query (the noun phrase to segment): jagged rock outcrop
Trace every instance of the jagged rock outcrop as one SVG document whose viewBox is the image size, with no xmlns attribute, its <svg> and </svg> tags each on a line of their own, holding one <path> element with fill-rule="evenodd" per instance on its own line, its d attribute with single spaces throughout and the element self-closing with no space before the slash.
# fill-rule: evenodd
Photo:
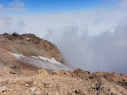
<svg viewBox="0 0 127 95">
<path fill-rule="evenodd" d="M 24 34 L 20 35 L 16 33 L 11 34 L 13 35 L 9 34 L 5 33 L 6 34 L 0 35 L 0 47 L 8 51 L 13 53 L 22 54 L 26 56 L 41 56 L 46 57 L 51 59 L 52 57 L 56 60 L 60 62 L 62 62 L 61 52 L 59 50 L 55 45 L 50 42 L 46 40 L 44 40 L 38 37 L 33 34 Z"/>
<path fill-rule="evenodd" d="M 39 68 L 38 68 L 23 61 L 23 59 L 19 61 L 14 55 L 13 55 L 9 53 L 19 54 L 23 55 L 29 58 L 29 57 L 33 56 L 36 57 L 40 56 L 55 60 L 61 63 L 62 61 L 61 53 L 57 47 L 55 45 L 48 41 L 42 39 L 38 37 L 33 34 L 24 34 L 20 35 L 16 33 L 10 34 L 5 33 L 0 35 L 0 64 L 1 66 L 5 66 L 8 71 L 8 73 L 19 75 L 21 74 L 24 75 L 32 75 L 36 74 Z M 35 63 L 33 64 L 37 64 L 39 63 Z M 29 62 L 29 59 L 28 60 Z M 30 61 L 31 63 L 31 60 Z"/>
</svg>

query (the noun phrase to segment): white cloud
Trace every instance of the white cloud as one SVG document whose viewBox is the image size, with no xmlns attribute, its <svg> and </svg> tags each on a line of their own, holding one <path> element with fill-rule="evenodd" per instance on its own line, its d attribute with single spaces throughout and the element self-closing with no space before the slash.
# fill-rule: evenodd
<svg viewBox="0 0 127 95">
<path fill-rule="evenodd" d="M 68 62 L 76 67 L 81 68 L 85 70 L 89 70 L 93 72 L 98 71 L 108 72 L 125 73 L 127 74 L 127 68 L 126 70 L 127 64 L 127 58 L 126 60 L 127 52 L 127 37 L 126 39 L 127 32 L 127 17 L 123 17 L 125 18 L 121 18 L 121 19 L 114 28 L 114 32 L 108 32 L 110 31 L 100 33 L 99 35 L 88 35 L 88 29 L 87 31 L 83 30 L 81 31 L 79 27 L 74 25 L 67 27 L 64 28 L 60 34 L 56 34 L 58 33 L 58 31 L 52 30 L 52 32 L 50 32 L 46 38 L 47 39 L 57 44 L 57 45 L 60 49 L 64 55 Z M 105 27 L 103 31 L 107 31 L 105 29 Z M 109 22 L 112 23 L 112 22 L 113 21 Z M 81 33 L 81 35 L 78 34 Z M 95 26 L 98 27 L 100 26 Z M 93 28 L 92 26 L 91 28 Z"/>
<path fill-rule="evenodd" d="M 6 9 L 9 11 L 25 11 L 29 9 L 24 8 L 24 2 L 22 2 L 18 0 L 14 0 L 14 1 L 10 3 L 10 7 Z"/>
<path fill-rule="evenodd" d="M 12 2 L 9 4 L 13 7 L 18 8 L 24 7 L 24 3 L 16 0 Z"/>
<path fill-rule="evenodd" d="M 10 33 L 10 29 L 12 25 L 11 20 L 11 18 L 9 17 L 0 17 L 0 33 L 4 33 L 9 31 Z"/>
<path fill-rule="evenodd" d="M 2 3 L 1 5 L 0 3 L 0 9 L 4 8 L 3 7 Z"/>
<path fill-rule="evenodd" d="M 0 4 L 0 13 L 1 15 L 0 16 L 3 14 L 10 12 L 17 11 L 27 11 L 28 9 L 29 8 L 24 8 L 24 2 L 22 2 L 18 0 L 15 0 L 9 3 L 10 6 L 8 8 L 4 8 L 4 5 L 2 4 Z"/>
<path fill-rule="evenodd" d="M 64 55 L 66 60 L 71 64 L 77 67 L 81 68 L 85 70 L 89 70 L 93 72 L 96 71 L 105 71 L 109 72 L 126 73 L 127 71 L 126 66 L 127 68 L 127 58 L 126 60 L 127 52 L 127 36 L 126 38 L 127 32 L 126 33 L 127 27 L 127 13 L 121 10 L 115 10 L 101 11 L 97 10 L 99 11 L 90 11 L 79 13 L 81 12 L 69 13 L 59 14 L 37 15 L 17 16 L 13 16 L 12 19 L 4 19 L 4 20 L 0 26 L 1 26 L 0 31 L 7 32 L 8 30 L 8 33 L 17 32 L 21 34 L 24 33 L 33 33 L 40 37 L 48 40 L 56 44 L 60 50 L 61 50 Z M 9 23 L 4 23 L 4 21 Z"/>
<path fill-rule="evenodd" d="M 109 11 L 96 11 L 82 12 L 72 13 L 58 14 L 36 15 L 20 16 L 16 17 L 15 15 L 14 19 L 15 21 L 20 19 L 22 21 L 26 24 L 26 26 L 24 30 L 27 32 L 31 32 L 33 33 L 37 32 L 37 31 L 42 33 L 43 30 L 44 34 L 46 32 L 57 31 L 61 32 L 68 27 L 77 26 L 81 33 L 78 34 L 80 34 L 85 31 L 87 31 L 89 35 L 97 35 L 102 32 L 111 31 L 109 32 L 114 32 L 114 30 L 116 26 L 121 19 L 127 15 L 125 12 L 120 10 L 120 11 L 111 10 Z M 121 14 L 123 15 L 120 15 Z"/>
<path fill-rule="evenodd" d="M 121 4 L 119 4 L 123 7 L 127 7 L 127 0 L 122 0 Z"/>
<path fill-rule="evenodd" d="M 0 4 L 0 14 L 3 14 L 4 13 L 4 9 L 3 4 Z"/>
<path fill-rule="evenodd" d="M 12 33 L 18 31 L 18 33 L 20 33 L 24 32 L 25 23 L 21 21 L 17 20 L 19 21 L 14 21 L 14 18 L 13 17 L 9 17 L 5 16 L 7 17 L 0 17 L 0 34 L 7 33 Z"/>
</svg>

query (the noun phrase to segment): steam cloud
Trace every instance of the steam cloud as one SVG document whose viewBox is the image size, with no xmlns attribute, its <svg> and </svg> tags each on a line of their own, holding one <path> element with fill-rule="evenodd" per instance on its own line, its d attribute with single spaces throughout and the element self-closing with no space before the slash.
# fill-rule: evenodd
<svg viewBox="0 0 127 95">
<path fill-rule="evenodd" d="M 11 18 L 7 17 L 5 18 L 1 17 L 0 20 L 0 33 L 9 32 L 7 33 L 17 32 L 21 34 L 24 33 L 33 33 L 40 37 L 55 43 L 62 52 L 64 56 L 68 63 L 76 67 L 77 68 L 79 68 L 93 72 L 99 71 L 104 72 L 110 72 L 123 73 L 127 74 L 127 57 L 126 59 L 127 53 L 127 15 L 125 11 L 115 11 L 109 10 L 111 11 L 95 11 L 80 13 L 69 13 L 63 14 L 41 15 L 27 16 L 15 17 L 17 16 Z"/>
</svg>

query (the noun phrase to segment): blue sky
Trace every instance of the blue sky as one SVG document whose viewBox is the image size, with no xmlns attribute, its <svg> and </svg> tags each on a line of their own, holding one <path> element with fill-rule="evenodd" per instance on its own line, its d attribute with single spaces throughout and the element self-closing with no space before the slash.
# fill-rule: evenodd
<svg viewBox="0 0 127 95">
<path fill-rule="evenodd" d="M 124 0 L 0 0 L 0 4 L 1 4 L 4 10 L 5 12 L 5 10 L 9 10 L 9 12 L 12 12 L 16 14 L 17 13 L 22 11 L 22 13 L 45 13 L 62 12 L 68 12 L 79 11 L 96 10 L 103 10 L 116 9 L 120 6 L 118 5 L 124 1 L 126 4 L 126 1 Z"/>
<path fill-rule="evenodd" d="M 27 7 L 28 5 L 28 9 L 31 11 L 38 12 L 44 12 L 48 11 L 46 12 L 59 11 L 76 11 L 85 10 L 89 10 L 99 8 L 105 8 L 102 6 L 106 6 L 110 8 L 116 5 L 112 3 L 114 2 L 106 2 L 102 0 L 38 0 L 34 1 L 36 0 L 30 0 L 32 1 L 27 1 L 26 4 Z"/>
</svg>

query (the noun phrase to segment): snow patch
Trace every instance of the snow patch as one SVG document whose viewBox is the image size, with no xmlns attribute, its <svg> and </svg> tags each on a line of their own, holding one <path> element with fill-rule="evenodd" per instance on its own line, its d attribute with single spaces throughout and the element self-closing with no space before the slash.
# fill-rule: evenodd
<svg viewBox="0 0 127 95">
<path fill-rule="evenodd" d="M 57 61 L 53 58 L 52 56 L 52 60 L 55 61 Z"/>
<path fill-rule="evenodd" d="M 18 59 L 20 59 L 21 57 L 25 57 L 21 54 L 17 54 L 9 52 L 8 53 L 12 55 L 13 55 Z"/>
<path fill-rule="evenodd" d="M 26 38 L 28 40 L 31 38 Z"/>
<path fill-rule="evenodd" d="M 34 66 L 38 68 L 43 68 L 49 70 L 69 70 L 74 71 L 61 63 L 57 61 L 53 58 L 51 59 L 41 56 L 35 57 L 37 56 L 32 56 L 30 57 L 24 56 L 21 54 L 17 54 L 9 52 L 8 51 L 9 54 L 14 55 L 17 59 L 19 61 L 27 64 L 30 65 Z"/>
<path fill-rule="evenodd" d="M 52 63 L 61 64 L 61 63 L 55 60 L 53 59 L 55 58 L 51 59 L 45 57 L 39 56 L 37 57 L 41 59 Z"/>
</svg>

